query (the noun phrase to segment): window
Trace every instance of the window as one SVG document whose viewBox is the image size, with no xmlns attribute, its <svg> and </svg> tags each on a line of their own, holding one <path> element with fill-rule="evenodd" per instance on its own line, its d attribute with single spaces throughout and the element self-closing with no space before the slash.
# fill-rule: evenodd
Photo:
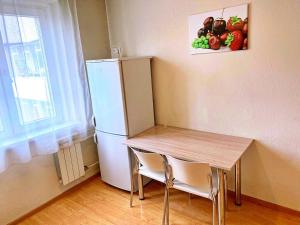
<svg viewBox="0 0 300 225">
<path fill-rule="evenodd" d="M 7 65 L 9 73 L 5 76 L 9 76 L 12 82 L 10 88 L 16 102 L 10 107 L 16 107 L 16 111 L 18 112 L 18 120 L 20 125 L 24 125 L 44 120 L 48 118 L 55 117 L 55 112 L 51 90 L 51 83 L 49 79 L 49 72 L 47 68 L 47 64 L 41 32 L 40 33 L 41 27 L 38 18 L 25 16 L 2 15 L 1 20 L 0 27 L 3 39 L 3 43 Z"/>
<path fill-rule="evenodd" d="M 91 115 L 90 101 L 78 26 L 76 16 L 76 1 L 60 0 L 0 0 L 0 173 L 8 168 L 12 164 L 29 161 L 35 155 L 56 153 L 60 147 L 72 144 L 91 135 L 93 131 L 90 121 Z"/>
<path fill-rule="evenodd" d="M 0 148 L 3 143 L 7 145 L 24 140 L 30 140 L 37 136 L 58 131 L 60 137 L 77 135 L 80 129 L 84 130 L 87 126 L 86 100 L 90 96 L 85 96 L 87 92 L 82 84 L 83 78 L 79 60 L 82 55 L 78 55 L 74 26 L 72 19 L 66 12 L 67 8 L 59 9 L 68 1 L 46 0 L 40 1 L 24 1 L 20 2 L 20 8 L 13 10 L 14 5 L 9 5 L 0 9 L 0 123 Z M 56 133 L 51 137 L 58 137 Z"/>
</svg>

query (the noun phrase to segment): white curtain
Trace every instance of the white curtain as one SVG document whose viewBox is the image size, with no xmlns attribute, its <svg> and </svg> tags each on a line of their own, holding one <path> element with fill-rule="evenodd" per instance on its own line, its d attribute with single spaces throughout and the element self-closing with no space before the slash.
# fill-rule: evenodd
<svg viewBox="0 0 300 225">
<path fill-rule="evenodd" d="M 57 152 L 60 147 L 79 141 L 89 136 L 92 131 L 90 122 L 91 114 L 91 107 L 78 26 L 75 0 L 0 0 L 0 173 L 13 164 L 30 161 L 33 156 Z"/>
</svg>

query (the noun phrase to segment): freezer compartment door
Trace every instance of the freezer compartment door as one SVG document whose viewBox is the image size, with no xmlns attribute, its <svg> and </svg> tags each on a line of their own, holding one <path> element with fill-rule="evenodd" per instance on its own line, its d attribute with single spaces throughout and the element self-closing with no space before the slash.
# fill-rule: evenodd
<svg viewBox="0 0 300 225">
<path fill-rule="evenodd" d="M 123 135 L 127 135 L 127 125 L 126 112 L 123 93 L 123 87 L 122 76 L 120 68 L 120 63 L 117 61 L 113 62 L 87 62 L 87 68 L 89 83 L 91 97 L 95 121 L 94 122 L 97 130 L 109 133 Z"/>
<path fill-rule="evenodd" d="M 127 138 L 126 136 L 122 136 L 109 134 L 101 132 L 97 132 L 98 151 L 100 167 L 101 177 L 103 181 L 113 186 L 129 191 L 130 189 L 130 173 L 131 169 L 130 164 L 131 166 L 130 154 L 126 145 L 123 144 Z"/>
</svg>

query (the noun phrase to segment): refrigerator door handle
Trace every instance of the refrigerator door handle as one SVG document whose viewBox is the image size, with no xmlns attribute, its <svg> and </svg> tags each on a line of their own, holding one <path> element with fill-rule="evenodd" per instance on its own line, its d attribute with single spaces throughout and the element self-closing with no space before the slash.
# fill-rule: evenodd
<svg viewBox="0 0 300 225">
<path fill-rule="evenodd" d="M 92 123 L 95 128 L 96 126 L 96 119 L 94 114 L 92 117 Z"/>
<path fill-rule="evenodd" d="M 94 139 L 94 143 L 97 144 L 98 144 L 97 132 L 96 134 L 95 132 L 93 137 Z"/>
</svg>

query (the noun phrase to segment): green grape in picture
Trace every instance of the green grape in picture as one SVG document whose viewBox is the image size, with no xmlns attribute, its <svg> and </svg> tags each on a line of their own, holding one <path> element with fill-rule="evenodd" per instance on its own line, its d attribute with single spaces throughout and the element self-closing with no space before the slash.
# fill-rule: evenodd
<svg viewBox="0 0 300 225">
<path fill-rule="evenodd" d="M 209 49 L 209 35 L 205 36 L 201 36 L 200 38 L 195 38 L 193 42 L 192 43 L 192 47 L 196 49 L 199 48 L 205 49 Z"/>
</svg>

